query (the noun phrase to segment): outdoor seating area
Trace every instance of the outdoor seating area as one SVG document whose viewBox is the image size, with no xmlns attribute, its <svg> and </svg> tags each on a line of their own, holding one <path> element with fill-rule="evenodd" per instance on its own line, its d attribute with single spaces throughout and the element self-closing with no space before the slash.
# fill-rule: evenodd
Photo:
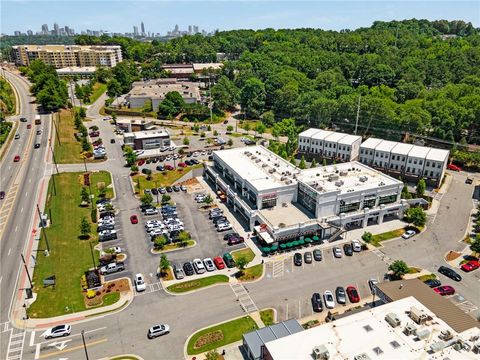
<svg viewBox="0 0 480 360">
<path fill-rule="evenodd" d="M 283 253 L 287 252 L 301 248 L 306 247 L 313 245 L 322 244 L 322 239 L 315 235 L 316 236 L 302 238 L 278 244 L 279 243 L 275 243 L 270 246 L 262 247 L 261 249 L 263 256 L 273 255 L 279 253 Z"/>
</svg>

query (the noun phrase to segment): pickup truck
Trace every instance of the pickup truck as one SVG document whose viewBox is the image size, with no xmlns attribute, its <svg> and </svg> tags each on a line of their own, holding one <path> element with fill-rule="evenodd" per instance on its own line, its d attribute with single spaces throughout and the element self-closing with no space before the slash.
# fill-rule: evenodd
<svg viewBox="0 0 480 360">
<path fill-rule="evenodd" d="M 116 263 L 111 263 L 105 266 L 101 267 L 100 272 L 102 275 L 114 273 L 120 271 L 125 270 L 125 266 L 123 262 L 118 262 Z"/>
</svg>

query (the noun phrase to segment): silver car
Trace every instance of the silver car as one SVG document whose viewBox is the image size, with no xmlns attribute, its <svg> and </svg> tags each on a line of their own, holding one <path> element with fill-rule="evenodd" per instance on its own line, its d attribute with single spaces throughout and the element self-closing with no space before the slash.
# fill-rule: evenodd
<svg viewBox="0 0 480 360">
<path fill-rule="evenodd" d="M 333 250 L 333 254 L 335 258 L 342 258 L 343 255 L 342 252 L 341 248 L 337 247 L 334 247 Z"/>
<path fill-rule="evenodd" d="M 203 262 L 207 271 L 214 271 L 216 269 L 213 260 L 211 258 L 207 258 L 203 260 Z"/>
<path fill-rule="evenodd" d="M 165 324 L 160 324 L 152 327 L 148 330 L 147 337 L 150 339 L 152 339 L 156 337 L 168 334 L 170 331 L 169 325 Z"/>
</svg>

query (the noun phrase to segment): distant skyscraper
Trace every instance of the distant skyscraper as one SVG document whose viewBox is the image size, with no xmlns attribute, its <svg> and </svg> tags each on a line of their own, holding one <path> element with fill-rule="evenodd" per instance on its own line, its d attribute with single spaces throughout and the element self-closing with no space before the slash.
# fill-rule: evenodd
<svg viewBox="0 0 480 360">
<path fill-rule="evenodd" d="M 21 36 L 21 32 L 19 31 L 14 31 L 14 35 L 17 36 Z"/>
<path fill-rule="evenodd" d="M 71 29 L 67 26 L 65 26 L 65 33 L 67 36 L 71 36 L 72 35 L 71 33 Z"/>
<path fill-rule="evenodd" d="M 54 23 L 54 35 L 59 35 L 60 33 L 59 29 L 59 25 L 56 23 Z"/>
<path fill-rule="evenodd" d="M 41 30 L 42 34 L 46 35 L 50 33 L 49 32 L 48 25 L 47 24 L 43 24 L 41 28 Z"/>
<path fill-rule="evenodd" d="M 178 24 L 176 24 L 174 29 L 174 33 L 178 33 L 179 32 L 179 28 Z"/>
<path fill-rule="evenodd" d="M 191 34 L 192 32 L 192 25 L 189 25 L 188 28 L 188 33 Z"/>
<path fill-rule="evenodd" d="M 27 34 L 28 36 L 32 36 L 33 35 L 33 31 L 31 30 L 27 30 Z"/>
<path fill-rule="evenodd" d="M 195 25 L 193 27 L 193 31 L 195 34 L 199 32 L 199 27 Z"/>
<path fill-rule="evenodd" d="M 142 36 L 145 36 L 146 32 L 145 34 L 145 27 L 143 21 L 141 23 L 141 32 Z"/>
<path fill-rule="evenodd" d="M 133 27 L 134 35 L 134 36 L 138 36 L 139 35 L 138 31 L 138 27 L 136 26 Z"/>
</svg>

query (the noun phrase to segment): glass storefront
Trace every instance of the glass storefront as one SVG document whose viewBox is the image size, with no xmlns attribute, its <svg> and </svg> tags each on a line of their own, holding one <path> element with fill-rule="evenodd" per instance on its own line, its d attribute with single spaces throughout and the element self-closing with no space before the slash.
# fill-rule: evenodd
<svg viewBox="0 0 480 360">
<path fill-rule="evenodd" d="M 397 194 L 393 194 L 393 195 L 384 196 L 379 198 L 379 205 L 383 204 L 387 204 L 392 203 L 396 201 L 398 196 Z"/>
<path fill-rule="evenodd" d="M 298 185 L 298 202 L 314 214 L 316 213 L 316 192 L 312 190 L 300 182 Z"/>
</svg>

